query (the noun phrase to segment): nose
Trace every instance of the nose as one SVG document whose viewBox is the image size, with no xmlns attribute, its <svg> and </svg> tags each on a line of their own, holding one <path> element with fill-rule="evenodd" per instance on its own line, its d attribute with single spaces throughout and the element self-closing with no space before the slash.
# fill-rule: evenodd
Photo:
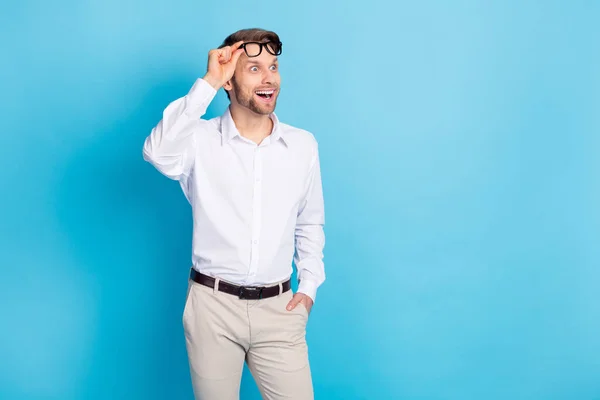
<svg viewBox="0 0 600 400">
<path fill-rule="evenodd" d="M 270 84 L 275 82 L 276 81 L 276 77 L 278 73 L 277 71 L 273 71 L 269 69 L 267 69 L 267 70 L 263 75 L 262 83 L 265 84 Z"/>
</svg>

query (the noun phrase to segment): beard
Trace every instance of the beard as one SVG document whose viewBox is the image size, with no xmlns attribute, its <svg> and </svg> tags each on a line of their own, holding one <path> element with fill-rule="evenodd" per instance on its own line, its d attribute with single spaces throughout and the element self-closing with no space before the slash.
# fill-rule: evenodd
<svg viewBox="0 0 600 400">
<path fill-rule="evenodd" d="M 238 85 L 236 81 L 232 77 L 232 88 L 238 103 L 242 106 L 247 108 L 257 114 L 262 115 L 270 115 L 275 109 L 276 105 L 277 97 L 273 100 L 271 104 L 262 104 L 257 101 L 254 94 L 254 91 L 244 91 L 243 88 Z M 275 86 L 277 91 L 274 95 L 278 96 L 279 92 L 279 86 Z"/>
</svg>

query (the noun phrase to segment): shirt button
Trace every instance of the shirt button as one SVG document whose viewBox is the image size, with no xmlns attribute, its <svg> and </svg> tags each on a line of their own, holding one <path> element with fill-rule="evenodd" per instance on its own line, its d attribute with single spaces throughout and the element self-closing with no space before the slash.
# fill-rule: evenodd
<svg viewBox="0 0 600 400">
<path fill-rule="evenodd" d="M 256 178 L 255 179 L 256 182 L 260 182 L 261 180 L 262 179 L 258 177 Z"/>
<path fill-rule="evenodd" d="M 254 244 L 258 244 L 258 240 L 254 240 L 253 242 Z"/>
</svg>

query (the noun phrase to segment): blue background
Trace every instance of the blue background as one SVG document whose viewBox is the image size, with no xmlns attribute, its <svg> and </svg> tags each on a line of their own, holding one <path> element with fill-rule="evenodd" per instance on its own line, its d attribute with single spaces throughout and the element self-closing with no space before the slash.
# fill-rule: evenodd
<svg viewBox="0 0 600 400">
<path fill-rule="evenodd" d="M 258 26 L 278 31 L 284 44 L 281 66 L 284 87 L 277 111 L 283 121 L 312 131 L 320 142 L 327 212 L 326 283 L 322 286 L 307 329 L 317 399 L 600 399 L 600 47 L 600 3 L 593 1 L 408 2 L 384 1 L 221 2 L 124 0 L 44 2 L 28 0 L 3 4 L 0 14 L 1 78 L 0 212 L 0 399 L 190 399 L 191 391 L 181 320 L 190 260 L 191 214 L 180 188 L 142 160 L 142 143 L 168 103 L 184 94 L 206 69 L 206 53 L 236 29 Z M 242 399 L 260 398 L 248 372 L 243 377 Z M 207 117 L 219 115 L 228 104 L 221 90 Z"/>
</svg>

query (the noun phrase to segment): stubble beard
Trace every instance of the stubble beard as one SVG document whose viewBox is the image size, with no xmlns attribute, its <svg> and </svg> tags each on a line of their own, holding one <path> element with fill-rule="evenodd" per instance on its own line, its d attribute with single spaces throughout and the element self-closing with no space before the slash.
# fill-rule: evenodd
<svg viewBox="0 0 600 400">
<path fill-rule="evenodd" d="M 237 101 L 240 105 L 249 109 L 255 113 L 261 115 L 269 115 L 275 110 L 276 106 L 277 98 L 273 100 L 272 104 L 268 105 L 262 105 L 258 103 L 254 97 L 254 92 L 246 93 L 243 91 L 241 87 L 237 85 L 236 81 L 232 78 L 232 85 Z M 279 88 L 277 88 L 277 96 L 279 93 Z"/>
</svg>

